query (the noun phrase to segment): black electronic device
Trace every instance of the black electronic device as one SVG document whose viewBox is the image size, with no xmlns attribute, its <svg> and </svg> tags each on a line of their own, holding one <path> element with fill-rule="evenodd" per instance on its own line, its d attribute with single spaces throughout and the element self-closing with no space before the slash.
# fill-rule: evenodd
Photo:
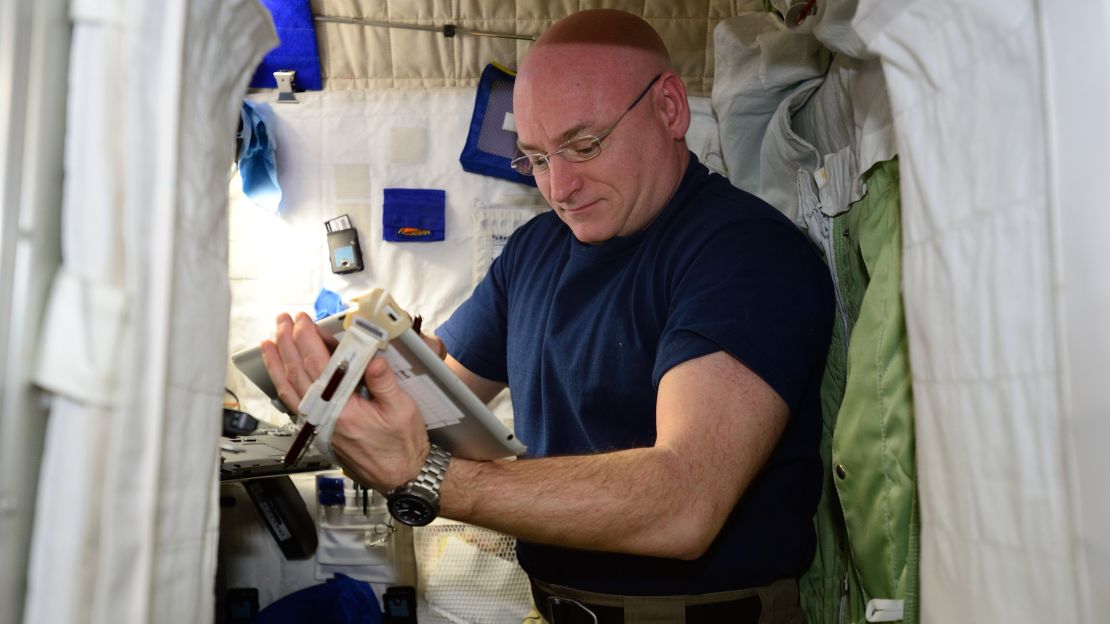
<svg viewBox="0 0 1110 624">
<path fill-rule="evenodd" d="M 417 609 L 415 588 L 411 586 L 391 586 L 383 593 L 383 624 L 417 624 Z"/>
<path fill-rule="evenodd" d="M 238 410 L 224 407 L 223 412 L 223 422 L 222 435 L 226 437 L 235 437 L 248 435 L 254 432 L 258 427 L 259 421 L 248 413 Z"/>
<path fill-rule="evenodd" d="M 307 450 L 295 465 L 288 466 L 284 465 L 284 458 L 288 453 L 293 441 L 293 432 L 261 423 L 251 435 L 225 436 L 220 439 L 220 452 L 221 456 L 220 473 L 220 481 L 238 481 L 268 476 L 288 475 L 293 473 L 323 470 L 331 467 L 331 463 L 313 447 Z"/>
<path fill-rule="evenodd" d="M 301 496 L 296 487 L 287 475 L 247 480 L 242 482 L 258 513 L 262 522 L 274 537 L 286 559 L 304 559 L 310 557 L 315 553 L 318 543 L 317 528 Z"/>
<path fill-rule="evenodd" d="M 325 222 L 330 260 L 333 273 L 342 274 L 360 271 L 364 268 L 362 254 L 356 230 L 352 226 L 348 215 L 343 215 Z"/>
</svg>

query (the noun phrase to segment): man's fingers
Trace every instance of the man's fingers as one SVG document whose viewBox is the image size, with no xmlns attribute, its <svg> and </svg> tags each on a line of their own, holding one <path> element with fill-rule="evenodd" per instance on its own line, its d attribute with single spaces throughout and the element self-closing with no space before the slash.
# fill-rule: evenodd
<svg viewBox="0 0 1110 624">
<path fill-rule="evenodd" d="M 331 356 L 331 352 L 323 340 L 315 323 L 307 314 L 302 312 L 297 314 L 293 329 L 293 338 L 302 359 L 305 370 L 310 379 L 314 380 L 322 374 Z"/>
<path fill-rule="evenodd" d="M 312 381 L 305 370 L 301 354 L 298 348 L 293 335 L 294 325 L 293 319 L 287 314 L 280 314 L 277 318 L 277 323 L 273 340 L 276 345 L 283 364 L 286 377 L 298 395 L 302 395 L 306 392 Z"/>
<path fill-rule="evenodd" d="M 288 380 L 282 359 L 275 343 L 269 340 L 264 340 L 260 346 L 263 362 L 272 381 L 277 391 L 278 397 L 292 413 L 296 413 L 301 396 L 293 387 Z"/>
<path fill-rule="evenodd" d="M 387 414 L 393 410 L 407 407 L 411 399 L 399 387 L 393 372 L 384 358 L 375 356 L 371 361 L 366 370 L 364 377 L 367 389 L 375 400 L 380 403 Z"/>
<path fill-rule="evenodd" d="M 441 360 L 445 359 L 447 352 L 446 346 L 443 340 L 433 335 L 425 335 L 421 334 L 421 337 L 425 343 Z"/>
</svg>

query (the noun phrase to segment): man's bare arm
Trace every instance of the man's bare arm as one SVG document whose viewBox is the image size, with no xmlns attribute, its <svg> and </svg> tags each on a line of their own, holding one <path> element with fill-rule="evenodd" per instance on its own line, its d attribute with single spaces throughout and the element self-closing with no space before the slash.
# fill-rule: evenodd
<svg viewBox="0 0 1110 624">
<path fill-rule="evenodd" d="M 781 435 L 788 417 L 788 408 L 781 398 L 760 378 L 728 354 L 719 352 L 680 364 L 661 379 L 657 407 L 657 441 L 653 447 L 586 456 L 559 457 L 505 462 L 475 462 L 453 458 L 442 492 L 442 515 L 505 532 L 527 540 L 578 548 L 687 559 L 699 557 L 712 542 L 735 504 L 766 462 Z"/>
<path fill-rule="evenodd" d="M 447 355 L 445 359 L 445 363 L 474 394 L 484 403 L 488 403 L 502 390 L 507 386 L 504 383 L 493 381 L 475 374 L 467 369 L 451 356 Z"/>
<path fill-rule="evenodd" d="M 444 360 L 449 369 L 484 403 L 489 403 L 502 390 L 506 387 L 505 383 L 493 381 L 473 373 L 447 353 L 447 349 L 443 340 L 437 336 L 422 334 L 420 335 L 431 350 Z"/>
</svg>

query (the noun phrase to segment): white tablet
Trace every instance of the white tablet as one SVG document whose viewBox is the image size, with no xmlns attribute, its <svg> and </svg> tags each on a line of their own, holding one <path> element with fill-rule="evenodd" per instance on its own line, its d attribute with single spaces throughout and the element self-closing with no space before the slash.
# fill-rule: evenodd
<svg viewBox="0 0 1110 624">
<path fill-rule="evenodd" d="M 489 410 L 428 346 L 412 328 L 412 319 L 382 289 L 376 289 L 356 299 L 351 309 L 316 322 L 322 332 L 341 339 L 346 327 L 352 321 L 347 317 L 356 313 L 359 326 L 376 328 L 389 340 L 383 354 L 396 376 L 398 383 L 414 400 L 420 408 L 431 441 L 461 458 L 479 460 L 489 460 L 523 454 L 527 448 Z M 251 381 L 270 397 L 275 406 L 286 411 L 265 368 L 259 346 L 232 354 L 232 361 Z"/>
</svg>

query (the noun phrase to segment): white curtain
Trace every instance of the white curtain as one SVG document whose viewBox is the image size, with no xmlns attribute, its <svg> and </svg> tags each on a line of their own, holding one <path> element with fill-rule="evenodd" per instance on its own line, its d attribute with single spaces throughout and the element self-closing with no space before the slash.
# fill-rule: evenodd
<svg viewBox="0 0 1110 624">
<path fill-rule="evenodd" d="M 228 314 L 226 176 L 233 157 L 235 122 L 250 73 L 276 39 L 266 11 L 253 0 L 75 0 L 69 81 L 63 215 L 63 266 L 54 281 L 35 374 L 37 383 L 54 393 L 37 501 L 25 622 L 204 622 L 212 619 L 218 512 L 216 501 L 220 408 L 225 365 Z"/>
<path fill-rule="evenodd" d="M 880 56 L 891 95 L 900 157 L 904 226 L 904 290 L 913 372 L 921 505 L 921 616 L 925 623 L 980 622 L 1030 623 L 1106 621 L 1110 512 L 1105 484 L 1110 440 L 1107 330 L 1110 223 L 1103 191 L 1107 167 L 1107 7 L 1099 0 L 1064 6 L 1030 0 L 861 0 L 851 24 L 870 50 Z"/>
<path fill-rule="evenodd" d="M 1046 100 L 1048 107 L 1051 206 L 1055 222 L 1055 291 L 1059 293 L 1058 313 L 1062 377 L 1064 426 L 1068 437 L 1059 451 L 1069 455 L 1068 511 L 1072 516 L 1072 549 L 1077 578 L 1076 596 L 1080 599 L 1079 621 L 1092 623 L 1105 621 L 1110 611 L 1110 490 L 1106 485 L 1110 469 L 1110 347 L 1110 243 L 1110 212 L 1107 208 L 1106 184 L 1110 171 L 1110 5 L 1107 0 L 1083 0 L 1064 12 L 1046 1 L 1037 3 L 1046 67 Z"/>
</svg>

